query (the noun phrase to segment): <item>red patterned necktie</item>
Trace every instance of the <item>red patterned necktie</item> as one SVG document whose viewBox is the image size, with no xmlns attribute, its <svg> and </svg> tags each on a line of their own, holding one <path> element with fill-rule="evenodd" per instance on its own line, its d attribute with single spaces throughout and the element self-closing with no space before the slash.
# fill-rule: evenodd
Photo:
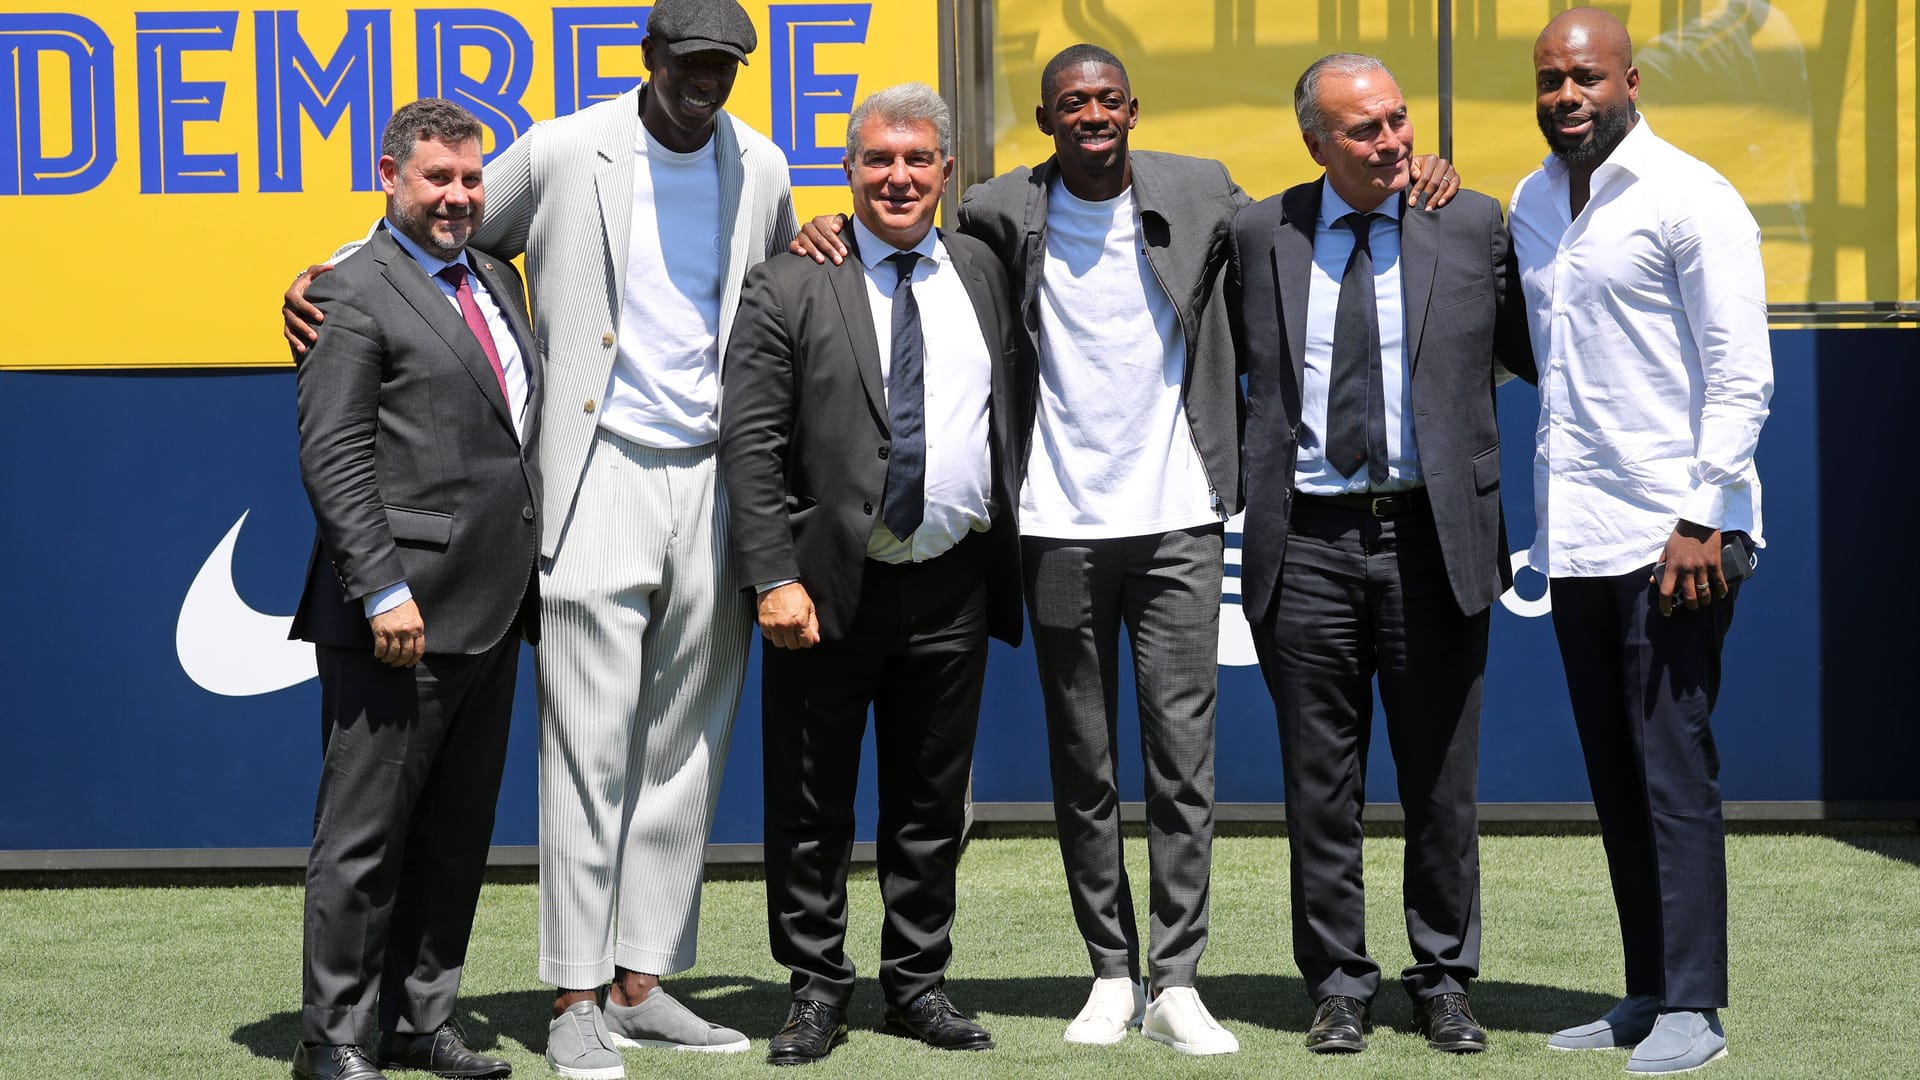
<svg viewBox="0 0 1920 1080">
<path fill-rule="evenodd" d="M 463 264 L 453 263 L 442 269 L 436 276 L 454 286 L 456 299 L 468 328 L 474 334 L 487 358 L 498 381 L 503 395 L 511 406 L 504 369 L 491 334 L 468 281 L 467 268 Z"/>
</svg>

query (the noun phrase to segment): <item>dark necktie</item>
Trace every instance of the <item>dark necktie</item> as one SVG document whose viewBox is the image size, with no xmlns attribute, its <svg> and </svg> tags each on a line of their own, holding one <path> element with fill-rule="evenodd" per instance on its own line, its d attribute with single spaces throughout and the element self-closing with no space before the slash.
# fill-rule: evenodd
<svg viewBox="0 0 1920 1080">
<path fill-rule="evenodd" d="M 512 405 L 503 366 L 484 316 L 479 308 L 467 276 L 467 269 L 463 264 L 453 263 L 439 271 L 436 276 L 454 286 L 456 299 L 466 324 L 478 341 L 495 374 L 503 396 L 511 409 Z"/>
<path fill-rule="evenodd" d="M 894 536 L 905 542 L 922 523 L 925 508 L 924 347 L 922 327 L 910 279 L 920 256 L 913 253 L 896 253 L 888 258 L 898 273 L 892 301 L 891 362 L 887 393 L 887 408 L 891 442 L 881 519 Z"/>
<path fill-rule="evenodd" d="M 1372 215 L 1355 212 L 1344 216 L 1337 223 L 1352 229 L 1355 239 L 1354 249 L 1343 274 L 1336 308 L 1328 405 L 1326 456 L 1336 472 L 1349 477 L 1365 463 L 1370 487 L 1382 486 L 1389 476 L 1383 380 L 1370 238 Z"/>
</svg>

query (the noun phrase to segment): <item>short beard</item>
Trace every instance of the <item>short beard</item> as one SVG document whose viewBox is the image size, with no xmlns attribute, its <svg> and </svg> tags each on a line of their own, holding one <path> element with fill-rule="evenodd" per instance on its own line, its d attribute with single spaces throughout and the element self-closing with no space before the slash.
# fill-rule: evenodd
<svg viewBox="0 0 1920 1080">
<path fill-rule="evenodd" d="M 396 206 L 393 215 L 402 231 L 429 254 L 446 261 L 455 260 L 466 245 L 466 241 L 478 223 L 478 217 L 469 212 L 466 217 L 447 220 L 466 226 L 466 233 L 459 242 L 450 246 L 435 233 L 434 225 L 438 219 L 430 213 L 417 213 L 405 207 Z"/>
<path fill-rule="evenodd" d="M 1570 147 L 1563 146 L 1556 140 L 1552 110 L 1537 110 L 1538 124 L 1552 152 L 1562 160 L 1570 164 L 1589 164 L 1604 160 L 1625 136 L 1633 125 L 1637 111 L 1631 101 L 1622 106 L 1593 114 L 1592 128 L 1587 137 L 1578 144 Z"/>
</svg>

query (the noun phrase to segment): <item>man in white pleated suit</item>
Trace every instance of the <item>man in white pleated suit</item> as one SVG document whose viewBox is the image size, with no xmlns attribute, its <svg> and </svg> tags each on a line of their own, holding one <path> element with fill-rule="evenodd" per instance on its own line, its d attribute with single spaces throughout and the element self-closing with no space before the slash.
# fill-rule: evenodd
<svg viewBox="0 0 1920 1080">
<path fill-rule="evenodd" d="M 738 68 L 758 44 L 755 28 L 735 0 L 657 0 L 641 47 L 650 81 L 623 96 L 534 126 L 485 167 L 490 212 L 473 242 L 503 257 L 525 253 L 538 349 L 549 371 L 540 450 L 545 478 L 540 583 L 546 636 L 537 654 L 540 707 L 540 978 L 557 988 L 546 1058 L 560 1076 L 609 1080 L 626 1075 L 617 1047 L 654 1046 L 726 1052 L 749 1049 L 745 1036 L 702 1020 L 659 988 L 659 978 L 694 964 L 702 865 L 748 652 L 754 612 L 729 569 L 725 500 L 716 471 L 718 371 L 747 269 L 784 247 L 796 232 L 785 157 L 771 142 L 722 110 Z M 289 334 L 298 350 L 306 307 L 300 281 L 288 295 Z"/>
</svg>

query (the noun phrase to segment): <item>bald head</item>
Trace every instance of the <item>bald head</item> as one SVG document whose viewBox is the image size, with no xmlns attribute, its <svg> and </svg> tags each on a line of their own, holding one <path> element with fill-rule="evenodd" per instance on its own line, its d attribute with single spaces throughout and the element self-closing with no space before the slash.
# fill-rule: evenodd
<svg viewBox="0 0 1920 1080">
<path fill-rule="evenodd" d="M 1543 45 L 1552 42 L 1585 49 L 1589 48 L 1616 61 L 1622 71 L 1632 66 L 1632 49 L 1630 37 L 1624 25 L 1613 15 L 1597 8 L 1583 7 L 1564 12 L 1550 20 L 1536 40 L 1536 56 Z"/>
<path fill-rule="evenodd" d="M 1552 151 L 1576 170 L 1588 174 L 1607 158 L 1638 120 L 1636 108 L 1639 73 L 1632 63 L 1631 41 L 1624 26 L 1610 14 L 1593 8 L 1576 8 L 1553 18 L 1538 37 L 1534 51 L 1538 124 Z"/>
</svg>

